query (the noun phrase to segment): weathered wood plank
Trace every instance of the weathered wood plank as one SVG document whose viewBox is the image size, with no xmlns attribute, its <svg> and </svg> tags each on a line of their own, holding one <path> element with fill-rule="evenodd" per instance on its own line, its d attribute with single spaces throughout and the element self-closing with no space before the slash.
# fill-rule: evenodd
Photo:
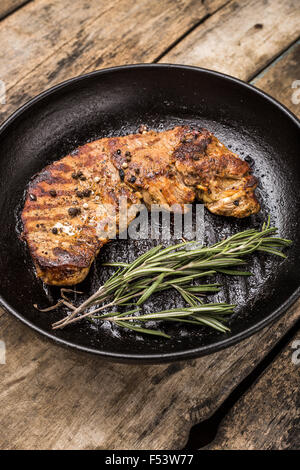
<svg viewBox="0 0 300 470">
<path fill-rule="evenodd" d="M 164 62 L 191 64 L 196 65 L 226 73 L 248 81 L 256 73 L 261 70 L 273 60 L 280 52 L 288 47 L 290 43 L 296 40 L 300 34 L 300 12 L 298 0 L 281 1 L 282 0 L 236 0 L 231 2 L 197 28 L 160 60 Z"/>
<path fill-rule="evenodd" d="M 214 441 L 204 449 L 217 450 L 254 450 L 300 450 L 300 422 L 299 418 L 300 396 L 299 388 L 300 370 L 300 364 L 293 363 L 292 357 L 295 350 L 291 347 L 296 339 L 300 342 L 300 332 L 290 343 L 259 379 L 257 383 L 241 398 L 224 420 Z"/>
<path fill-rule="evenodd" d="M 0 19 L 12 12 L 17 8 L 23 5 L 29 1 L 30 0 L 1 0 L 0 9 Z"/>
<path fill-rule="evenodd" d="M 300 41 L 299 41 L 290 48 L 277 60 L 255 78 L 251 83 L 274 96 L 280 96 L 280 101 L 299 117 L 300 114 L 300 81 L 295 88 L 292 87 L 293 83 L 300 80 Z"/>
<path fill-rule="evenodd" d="M 80 0 L 67 0 L 63 2 L 56 0 L 40 0 L 31 4 L 4 20 L 0 25 L 0 79 L 5 82 L 7 93 L 7 104 L 0 107 L 0 122 L 23 103 L 41 91 L 70 77 L 105 66 L 128 63 L 151 62 L 183 34 L 208 14 L 224 4 L 227 0 L 215 0 L 205 3 L 194 0 L 165 0 L 141 1 L 129 0 L 91 0 L 87 3 Z"/>
<path fill-rule="evenodd" d="M 62 349 L 45 341 L 7 315 L 0 316 L 0 339 L 5 341 L 7 346 L 7 364 L 0 367 L 1 374 L 0 395 L 0 448 L 84 448 L 136 449 L 145 448 L 160 449 L 179 448 L 183 446 L 191 425 L 209 417 L 238 383 L 244 378 L 300 316 L 299 301 L 280 321 L 237 346 L 205 358 L 167 366 L 129 366 L 106 363 L 98 359 Z M 107 41 L 116 42 L 116 46 L 107 45 L 109 53 L 99 53 L 99 41 L 87 44 L 87 36 L 82 32 L 79 36 L 84 39 L 84 46 L 73 55 L 73 60 L 68 60 L 73 49 L 73 39 L 47 58 L 27 69 L 27 76 L 17 83 L 11 74 L 11 88 L 8 98 L 9 104 L 4 114 L 10 111 L 28 97 L 47 85 L 94 67 L 99 55 L 106 56 L 102 66 L 123 61 L 122 57 L 133 62 L 136 51 L 134 43 L 126 41 L 132 49 L 132 55 L 127 57 L 128 51 L 120 52 L 118 46 L 119 36 L 114 40 L 115 28 Z M 286 89 L 286 81 L 276 88 L 276 97 L 281 100 L 281 89 Z M 94 29 L 87 24 L 84 29 L 91 35 Z M 160 24 L 166 29 L 170 19 Z M 81 60 L 87 46 L 89 53 Z M 151 57 L 151 51 L 147 51 L 144 57 Z M 26 96 L 21 96 L 24 88 Z M 18 98 L 13 101 L 14 93 Z M 50 78 L 54 70 L 55 76 Z M 254 66 L 252 76 L 256 70 Z"/>
<path fill-rule="evenodd" d="M 244 341 L 239 345 L 208 357 L 170 365 L 154 366 L 122 365 L 105 362 L 97 358 L 67 350 L 45 341 L 6 314 L 0 318 L 0 338 L 6 342 L 6 365 L 0 366 L 1 375 L 0 396 L 0 449 L 178 449 L 184 445 L 191 425 L 210 416 L 232 390 L 235 385 L 246 376 L 299 316 L 299 304 L 295 307 L 271 328 L 267 328 L 253 337 Z"/>
</svg>

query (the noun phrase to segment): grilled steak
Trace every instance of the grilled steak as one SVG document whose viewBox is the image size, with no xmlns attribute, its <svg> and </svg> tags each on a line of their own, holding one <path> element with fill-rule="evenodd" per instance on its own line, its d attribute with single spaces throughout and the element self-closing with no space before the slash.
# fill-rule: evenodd
<svg viewBox="0 0 300 470">
<path fill-rule="evenodd" d="M 230 151 L 212 134 L 203 128 L 195 130 L 187 126 L 179 126 L 164 132 L 145 131 L 135 135 L 102 139 L 86 144 L 60 160 L 46 167 L 30 181 L 22 216 L 24 230 L 23 236 L 27 243 L 36 268 L 37 274 L 45 283 L 55 285 L 73 285 L 82 281 L 86 276 L 94 259 L 103 245 L 109 240 L 111 215 L 104 209 L 108 203 L 116 209 L 118 225 L 119 204 L 120 198 L 127 198 L 127 208 L 139 202 L 144 202 L 148 207 L 155 203 L 170 209 L 172 205 L 190 204 L 196 199 L 203 201 L 206 207 L 213 213 L 232 217 L 245 217 L 259 212 L 259 206 L 254 193 L 257 183 L 256 178 L 251 174 L 249 165 Z"/>
</svg>

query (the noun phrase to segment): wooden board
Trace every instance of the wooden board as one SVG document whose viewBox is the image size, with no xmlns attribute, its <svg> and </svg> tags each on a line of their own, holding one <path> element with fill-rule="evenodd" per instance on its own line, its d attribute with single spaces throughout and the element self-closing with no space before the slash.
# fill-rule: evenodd
<svg viewBox="0 0 300 470">
<path fill-rule="evenodd" d="M 282 55 L 254 79 L 251 83 L 256 86 L 274 96 L 279 96 L 280 101 L 294 113 L 299 116 L 300 114 L 300 64 L 300 41 L 298 41 L 292 46 Z M 298 84 L 296 82 L 298 78 Z"/>
<path fill-rule="evenodd" d="M 21 6 L 28 2 L 28 0 L 1 0 L 0 7 L 0 19 L 12 12 Z"/>
<path fill-rule="evenodd" d="M 7 93 L 6 105 L 0 107 L 0 122 L 27 100 L 42 91 L 68 78 L 96 69 L 119 64 L 143 62 L 152 62 L 171 44 L 208 14 L 224 4 L 227 0 L 212 0 L 209 4 L 193 0 L 166 0 L 162 1 L 134 0 L 91 0 L 87 3 L 80 0 L 50 0 L 39 0 L 38 2 L 30 3 L 13 15 L 5 19 L 0 26 L 0 79 L 5 82 Z"/>
<path fill-rule="evenodd" d="M 298 349 L 300 344 L 300 331 L 280 355 L 276 359 L 259 379 L 234 407 L 224 420 L 213 443 L 205 448 L 211 450 L 254 450 L 300 450 L 300 422 L 299 418 L 300 396 L 299 388 L 300 372 L 300 364 L 293 363 L 292 358 L 294 352 L 293 345 L 294 341 L 298 340 Z"/>
<path fill-rule="evenodd" d="M 238 345 L 213 355 L 195 360 L 160 366 L 119 365 L 103 361 L 98 358 L 61 348 L 42 339 L 6 314 L 0 318 L 1 339 L 5 341 L 7 364 L 0 366 L 1 375 L 0 396 L 0 449 L 179 449 L 184 446 L 191 426 L 207 418 L 217 409 L 232 390 L 253 368 L 265 355 L 282 335 L 299 317 L 300 302 L 286 316 L 275 324 Z"/>
<path fill-rule="evenodd" d="M 128 366 L 107 363 L 97 358 L 62 349 L 44 340 L 6 314 L 0 317 L 0 339 L 5 341 L 7 346 L 7 365 L 0 367 L 1 376 L 0 391 L 0 448 L 95 449 L 169 449 L 183 447 L 191 425 L 209 417 L 243 378 L 250 372 L 300 316 L 299 301 L 280 321 L 238 345 L 208 357 L 182 363 L 160 366 Z M 128 62 L 151 61 L 160 55 L 166 47 L 199 20 L 200 2 L 164 2 L 151 2 L 151 9 L 146 2 L 139 2 L 140 9 L 136 10 L 136 2 L 118 2 L 118 12 L 114 6 L 96 15 L 81 11 L 76 13 L 79 1 L 65 1 L 67 11 L 72 13 L 74 20 L 59 10 L 59 2 L 39 0 L 34 10 L 30 3 L 0 24 L 0 42 L 7 34 L 8 26 L 13 35 L 6 44 L 8 55 L 0 59 L 0 73 L 5 75 L 8 86 L 7 105 L 0 107 L 1 120 L 28 98 L 52 84 L 96 67 Z M 280 54 L 286 45 L 285 35 L 273 28 L 270 59 Z M 247 76 L 254 76 L 258 69 L 256 62 L 263 64 L 261 49 L 255 50 L 255 36 L 251 36 L 255 60 L 247 65 Z M 286 76 L 277 86 L 274 95 L 281 100 L 291 78 Z M 237 54 L 230 73 L 234 74 L 243 67 L 243 55 Z M 291 27 L 290 14 L 286 16 L 281 10 L 281 20 L 287 30 Z M 231 2 L 225 8 L 234 3 L 240 9 L 250 2 Z M 272 10 L 272 21 L 277 25 L 276 10 Z M 198 27 L 193 34 L 214 18 L 213 16 Z M 266 75 L 262 78 L 267 91 L 272 92 L 268 87 Z M 215 15 L 221 28 L 220 9 Z M 136 22 L 143 23 L 143 28 L 136 28 Z M 25 19 L 26 34 L 21 29 Z M 283 59 L 289 64 L 289 54 Z M 262 0 L 255 5 L 266 5 Z M 22 56 L 26 51 L 28 61 Z M 261 86 L 258 79 L 255 86 Z"/>
<path fill-rule="evenodd" d="M 228 31 L 232 29 L 244 37 L 245 21 L 240 23 L 240 17 L 248 14 L 248 23 L 258 20 L 253 12 L 259 11 L 261 19 L 262 11 L 266 8 L 264 0 L 256 0 L 255 9 L 252 2 L 243 0 L 231 2 L 221 9 L 226 0 L 216 0 L 204 3 L 192 0 L 164 1 L 166 2 L 142 0 L 137 4 L 134 0 L 108 1 L 91 0 L 88 4 L 91 8 L 83 9 L 80 0 L 66 0 L 62 6 L 62 2 L 40 0 L 37 4 L 30 3 L 15 14 L 2 22 L 0 29 L 0 79 L 6 83 L 7 95 L 7 104 L 0 107 L 0 122 L 26 101 L 40 92 L 68 78 L 103 67 L 128 63 L 151 62 L 161 55 L 165 49 L 208 14 L 219 8 L 218 12 L 205 21 L 167 54 L 161 58 L 161 62 L 188 63 L 227 72 L 245 79 L 252 77 L 287 47 L 288 42 L 294 40 L 299 34 L 299 11 L 295 5 L 295 0 L 286 2 L 289 6 L 280 6 L 281 2 L 274 0 L 268 4 L 268 14 L 276 25 L 269 24 L 260 30 L 254 27 L 255 33 L 246 35 L 247 41 L 226 44 L 227 57 L 220 45 L 231 36 Z M 267 41 L 268 36 L 273 38 L 267 51 L 263 46 Z M 251 61 L 248 65 L 246 58 L 251 48 Z M 213 58 L 212 62 L 206 61 L 206 55 Z M 212 49 L 211 42 L 217 37 L 216 43 Z M 200 51 L 206 51 L 202 59 Z M 95 11 L 100 11 L 99 15 L 95 15 Z M 276 24 L 280 20 L 280 27 Z M 194 38 L 188 43 L 190 37 Z"/>
<path fill-rule="evenodd" d="M 283 1 L 279 0 L 237 0 L 231 2 L 197 28 L 166 55 L 161 61 L 175 63 L 192 64 L 215 70 L 235 76 L 244 80 L 248 80 L 270 63 L 277 55 L 300 36 L 300 9 L 298 0 Z"/>
</svg>

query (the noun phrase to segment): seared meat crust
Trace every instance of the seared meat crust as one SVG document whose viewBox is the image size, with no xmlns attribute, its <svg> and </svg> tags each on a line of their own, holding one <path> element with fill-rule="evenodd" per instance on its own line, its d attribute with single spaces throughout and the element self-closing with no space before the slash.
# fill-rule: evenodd
<svg viewBox="0 0 300 470">
<path fill-rule="evenodd" d="M 23 236 L 27 243 L 36 268 L 37 274 L 45 283 L 55 285 L 73 285 L 82 281 L 86 276 L 94 259 L 103 245 L 111 238 L 110 227 L 111 214 L 101 208 L 109 204 L 116 209 L 117 228 L 121 229 L 118 218 L 120 198 L 126 198 L 128 210 L 132 204 L 143 202 L 149 207 L 152 203 L 160 204 L 171 210 L 180 209 L 180 205 L 192 203 L 196 198 L 204 202 L 205 206 L 213 213 L 232 217 L 245 217 L 259 212 L 259 206 L 254 193 L 257 183 L 256 179 L 251 173 L 248 163 L 240 159 L 219 142 L 215 136 L 205 129 L 195 130 L 187 126 L 180 126 L 160 133 L 151 131 L 140 134 L 102 139 L 86 144 L 62 159 L 46 167 L 30 182 L 22 215 L 23 227 Z"/>
</svg>

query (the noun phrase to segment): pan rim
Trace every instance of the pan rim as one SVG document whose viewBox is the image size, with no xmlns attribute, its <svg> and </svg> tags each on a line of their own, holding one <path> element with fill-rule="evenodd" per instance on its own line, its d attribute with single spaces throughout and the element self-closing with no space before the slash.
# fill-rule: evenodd
<svg viewBox="0 0 300 470">
<path fill-rule="evenodd" d="M 151 364 L 184 360 L 207 355 L 221 350 L 234 345 L 243 340 L 249 337 L 273 322 L 285 313 L 290 306 L 300 297 L 300 284 L 286 301 L 281 304 L 276 310 L 270 313 L 267 317 L 243 331 L 209 345 L 202 346 L 177 352 L 146 354 L 117 353 L 83 346 L 77 344 L 57 337 L 43 329 L 38 327 L 27 319 L 15 309 L 0 295 L 0 305 L 12 315 L 35 331 L 62 346 L 71 348 L 118 362 Z M 268 101 L 286 115 L 300 129 L 300 121 L 289 109 L 274 98 L 256 87 L 230 75 L 212 70 L 194 66 L 164 63 L 160 64 L 141 64 L 122 65 L 98 70 L 74 77 L 64 81 L 42 92 L 21 106 L 0 125 L 0 136 L 4 133 L 7 128 L 28 109 L 59 90 L 67 87 L 72 84 L 94 77 L 116 72 L 127 70 L 160 68 L 161 69 L 178 69 L 197 72 L 220 78 L 224 80 L 232 82 L 239 86 L 246 88 Z"/>
</svg>

